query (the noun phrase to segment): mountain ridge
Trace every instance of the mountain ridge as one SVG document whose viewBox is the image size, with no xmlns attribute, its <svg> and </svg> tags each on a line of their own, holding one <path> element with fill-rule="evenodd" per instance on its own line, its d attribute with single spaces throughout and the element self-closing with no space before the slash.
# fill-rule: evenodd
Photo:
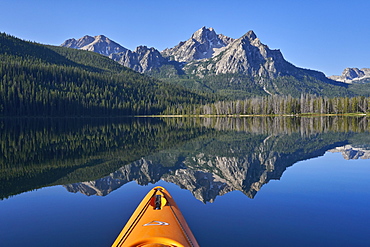
<svg viewBox="0 0 370 247">
<path fill-rule="evenodd" d="M 135 51 L 126 50 L 122 52 L 112 53 L 107 56 L 121 64 L 141 73 L 147 74 L 158 79 L 181 85 L 185 87 L 204 92 L 218 93 L 229 99 L 241 99 L 254 95 L 264 96 L 275 94 L 290 95 L 297 97 L 304 93 L 328 96 L 350 96 L 355 94 L 347 90 L 347 84 L 327 78 L 323 72 L 296 67 L 285 59 L 280 49 L 271 49 L 260 40 L 255 33 L 251 30 L 237 40 L 221 34 L 217 34 L 213 28 L 202 27 L 192 34 L 188 40 L 180 42 L 172 48 L 167 48 L 161 52 L 154 47 L 138 46 Z M 96 35 L 94 40 L 88 39 L 92 43 L 96 42 Z M 99 52 L 105 53 L 102 47 Z M 66 42 L 61 45 L 66 46 Z"/>
<path fill-rule="evenodd" d="M 108 56 L 121 64 L 133 69 L 139 72 L 143 73 L 166 64 L 170 60 L 185 64 L 201 60 L 214 58 L 229 48 L 233 48 L 237 50 L 236 46 L 242 46 L 246 52 L 254 53 L 246 59 L 248 54 L 244 54 L 243 58 L 237 57 L 241 54 L 229 54 L 228 60 L 235 60 L 239 63 L 235 64 L 224 62 L 224 66 L 217 66 L 216 74 L 237 73 L 242 73 L 249 72 L 248 75 L 254 75 L 274 77 L 274 76 L 288 74 L 287 71 L 293 67 L 298 68 L 286 61 L 279 49 L 270 50 L 267 45 L 262 43 L 253 30 L 249 31 L 241 37 L 237 39 L 231 38 L 222 34 L 217 34 L 212 27 L 208 28 L 204 26 L 193 33 L 189 39 L 181 42 L 172 48 L 167 48 L 160 52 L 160 51 L 153 47 L 149 48 L 145 46 L 140 45 L 133 51 L 123 47 L 117 43 L 102 35 L 98 35 L 93 37 L 87 35 L 77 40 L 73 38 L 65 41 L 60 46 L 78 49 L 82 49 L 96 52 Z M 149 51 L 156 54 L 156 59 L 151 60 L 158 65 L 142 67 L 136 65 L 143 59 L 141 50 Z M 276 68 L 275 63 L 283 64 L 290 64 L 282 68 Z M 260 68 L 262 63 L 266 63 L 264 69 Z M 324 73 L 316 71 L 323 77 Z M 253 71 L 250 70 L 253 66 Z M 303 70 L 308 69 L 299 68 Z"/>
</svg>

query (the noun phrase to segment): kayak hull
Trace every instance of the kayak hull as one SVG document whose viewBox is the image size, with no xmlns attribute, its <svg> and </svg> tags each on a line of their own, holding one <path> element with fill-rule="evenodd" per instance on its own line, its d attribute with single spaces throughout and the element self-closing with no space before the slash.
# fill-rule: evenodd
<svg viewBox="0 0 370 247">
<path fill-rule="evenodd" d="M 148 193 L 141 202 L 111 247 L 126 246 L 158 246 L 197 247 L 199 246 L 186 221 L 174 200 L 167 190 L 163 187 L 157 186 L 148 192 Z"/>
</svg>

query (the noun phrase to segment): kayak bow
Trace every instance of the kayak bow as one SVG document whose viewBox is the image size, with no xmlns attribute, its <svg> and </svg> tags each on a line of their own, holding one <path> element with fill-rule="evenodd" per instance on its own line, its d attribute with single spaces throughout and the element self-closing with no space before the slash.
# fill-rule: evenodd
<svg viewBox="0 0 370 247">
<path fill-rule="evenodd" d="M 167 190 L 162 187 L 158 186 L 148 192 L 148 193 L 141 202 L 111 247 L 130 246 L 153 246 L 192 247 L 199 247 L 199 246 L 186 221 L 172 197 Z"/>
</svg>

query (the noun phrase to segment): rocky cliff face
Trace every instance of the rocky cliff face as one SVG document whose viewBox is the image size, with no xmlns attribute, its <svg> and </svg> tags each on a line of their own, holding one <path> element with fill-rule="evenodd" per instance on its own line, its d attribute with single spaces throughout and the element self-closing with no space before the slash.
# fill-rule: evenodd
<svg viewBox="0 0 370 247">
<path fill-rule="evenodd" d="M 159 51 L 153 47 L 149 48 L 145 46 L 139 46 L 133 51 L 128 50 L 124 52 L 116 53 L 110 55 L 109 57 L 115 61 L 138 72 L 143 73 L 162 66 L 162 65 L 167 64 L 167 59 L 163 58 Z"/>
<path fill-rule="evenodd" d="M 335 80 L 340 82 L 349 83 L 362 83 L 369 82 L 370 80 L 370 68 L 365 68 L 361 69 L 355 68 L 346 68 L 342 73 L 342 75 L 338 76 L 334 75 L 329 77 L 330 79 Z"/>
<path fill-rule="evenodd" d="M 214 55 L 217 50 L 230 44 L 234 40 L 228 37 L 221 34 L 216 34 L 215 29 L 203 27 L 196 31 L 187 41 L 181 42 L 176 46 L 172 48 L 166 49 L 162 52 L 162 56 L 169 57 L 173 60 L 180 62 L 188 62 L 201 59 L 210 58 Z"/>
<path fill-rule="evenodd" d="M 128 50 L 117 43 L 111 40 L 103 35 L 100 35 L 93 37 L 87 35 L 77 40 L 73 38 L 67 40 L 60 46 L 78 49 L 91 51 L 107 56 L 114 53 L 125 52 Z"/>
</svg>

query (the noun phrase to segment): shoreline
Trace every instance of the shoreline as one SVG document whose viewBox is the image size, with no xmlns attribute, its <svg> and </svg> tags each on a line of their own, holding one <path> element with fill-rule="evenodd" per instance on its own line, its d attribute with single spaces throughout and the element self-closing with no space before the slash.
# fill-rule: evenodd
<svg viewBox="0 0 370 247">
<path fill-rule="evenodd" d="M 213 115 L 154 115 L 139 115 L 117 116 L 0 116 L 0 119 L 107 119 L 112 118 L 116 119 L 125 118 L 184 118 L 188 117 L 197 118 L 219 118 L 217 117 L 226 118 L 233 118 L 256 117 L 329 117 L 334 116 L 351 117 L 359 117 L 370 116 L 370 113 L 367 114 L 363 113 L 327 114 L 308 113 L 303 114 L 235 114 Z"/>
<path fill-rule="evenodd" d="M 324 114 L 310 113 L 307 113 L 303 114 L 270 114 L 272 115 L 266 114 L 236 114 L 214 115 L 142 115 L 132 116 L 137 118 L 154 117 L 172 118 L 183 117 L 191 117 L 208 118 L 227 117 L 231 118 L 248 117 L 307 117 L 338 116 L 347 116 L 345 117 L 354 116 L 366 116 L 370 115 L 370 114 L 361 113 L 357 113 L 335 114 Z"/>
</svg>

